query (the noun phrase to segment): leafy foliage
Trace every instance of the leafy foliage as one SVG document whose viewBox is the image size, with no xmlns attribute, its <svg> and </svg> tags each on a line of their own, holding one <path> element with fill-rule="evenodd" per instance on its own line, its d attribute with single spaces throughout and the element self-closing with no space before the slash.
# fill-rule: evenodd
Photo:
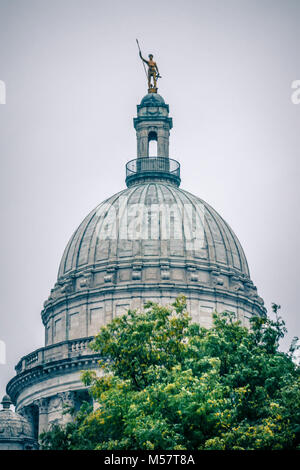
<svg viewBox="0 0 300 470">
<path fill-rule="evenodd" d="M 285 449 L 300 448 L 300 369 L 292 358 L 297 348 L 295 339 L 288 353 L 279 352 L 279 342 L 286 332 L 283 320 L 278 316 L 279 306 L 273 304 L 274 320 L 253 316 L 250 329 L 243 327 L 232 313 L 214 314 L 213 328 L 207 329 L 192 322 L 186 310 L 185 297 L 179 297 L 170 309 L 150 302 L 145 307 L 144 312 L 131 311 L 101 329 L 90 347 L 100 355 L 100 370 L 83 372 L 82 379 L 98 405 L 94 411 L 85 403 L 72 422 L 64 428 L 56 427 L 41 437 L 42 449 L 149 449 L 179 450 L 206 449 Z"/>
</svg>

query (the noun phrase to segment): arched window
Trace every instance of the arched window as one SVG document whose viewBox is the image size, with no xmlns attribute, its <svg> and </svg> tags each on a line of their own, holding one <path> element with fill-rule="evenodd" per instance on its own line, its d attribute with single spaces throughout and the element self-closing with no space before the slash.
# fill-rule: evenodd
<svg viewBox="0 0 300 470">
<path fill-rule="evenodd" d="M 148 137 L 148 155 L 151 156 L 157 156 L 157 133 L 153 131 L 150 131 Z"/>
</svg>

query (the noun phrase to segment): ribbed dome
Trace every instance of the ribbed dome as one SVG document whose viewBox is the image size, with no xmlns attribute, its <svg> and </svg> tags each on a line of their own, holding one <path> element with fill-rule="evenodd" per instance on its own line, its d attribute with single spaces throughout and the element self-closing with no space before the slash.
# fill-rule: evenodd
<svg viewBox="0 0 300 470">
<path fill-rule="evenodd" d="M 8 438 L 21 438 L 26 437 L 33 438 L 30 426 L 28 422 L 24 417 L 19 414 L 14 412 L 11 410 L 0 410 L 0 440 Z"/>
<path fill-rule="evenodd" d="M 125 189 L 102 203 L 86 217 L 73 235 L 64 252 L 59 269 L 59 278 L 68 274 L 102 262 L 127 257 L 149 258 L 154 257 L 172 258 L 190 260 L 194 259 L 205 266 L 220 268 L 249 277 L 249 272 L 246 259 L 242 248 L 236 236 L 228 225 L 215 210 L 202 200 L 188 192 L 163 182 L 149 182 Z"/>
<path fill-rule="evenodd" d="M 33 439 L 32 431 L 27 419 L 18 413 L 13 411 L 10 409 L 11 401 L 9 397 L 5 395 L 2 400 L 3 409 L 0 412 L 0 449 L 2 441 L 10 439 L 19 440 L 26 438 Z"/>
</svg>

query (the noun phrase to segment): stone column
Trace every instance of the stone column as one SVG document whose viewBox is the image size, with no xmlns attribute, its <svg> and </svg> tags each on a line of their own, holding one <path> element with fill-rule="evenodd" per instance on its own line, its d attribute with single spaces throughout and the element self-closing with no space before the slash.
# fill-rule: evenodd
<svg viewBox="0 0 300 470">
<path fill-rule="evenodd" d="M 39 435 L 43 432 L 48 430 L 48 405 L 49 399 L 47 398 L 41 398 L 35 401 L 34 400 L 34 405 L 38 406 L 39 412 L 39 418 L 38 433 Z"/>
<path fill-rule="evenodd" d="M 65 391 L 67 392 L 62 392 L 58 394 L 62 402 L 62 424 L 67 424 L 68 422 L 72 422 L 73 418 L 72 414 L 66 410 L 69 408 L 73 409 L 75 406 L 76 395 L 75 392 L 71 391 Z"/>
<path fill-rule="evenodd" d="M 148 157 L 149 152 L 148 137 L 148 131 L 147 127 L 144 127 L 140 126 L 136 133 L 137 135 L 137 157 Z"/>
<path fill-rule="evenodd" d="M 161 157 L 169 157 L 169 126 L 163 125 L 163 126 L 159 128 L 158 132 L 157 145 L 157 155 Z"/>
</svg>

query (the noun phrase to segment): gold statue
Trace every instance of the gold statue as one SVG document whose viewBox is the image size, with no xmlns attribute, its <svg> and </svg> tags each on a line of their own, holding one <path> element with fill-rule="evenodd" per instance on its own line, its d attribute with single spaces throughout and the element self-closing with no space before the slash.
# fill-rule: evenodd
<svg viewBox="0 0 300 470">
<path fill-rule="evenodd" d="M 156 63 L 153 59 L 153 55 L 149 53 L 149 60 L 143 59 L 142 55 L 138 41 L 136 39 L 139 50 L 139 55 L 142 61 L 147 64 L 148 68 L 148 73 L 146 73 L 148 80 L 148 92 L 151 93 L 156 93 L 157 91 L 157 79 L 160 78 L 158 67 Z"/>
<path fill-rule="evenodd" d="M 157 87 L 157 79 L 159 75 L 159 71 L 156 63 L 153 59 L 153 55 L 151 54 L 149 54 L 149 60 L 145 60 L 142 56 L 141 51 L 139 54 L 141 59 L 148 65 L 148 88 L 150 89 L 154 88 L 155 90 Z M 152 87 L 151 80 L 151 76 L 153 79 L 153 85 Z"/>
</svg>

